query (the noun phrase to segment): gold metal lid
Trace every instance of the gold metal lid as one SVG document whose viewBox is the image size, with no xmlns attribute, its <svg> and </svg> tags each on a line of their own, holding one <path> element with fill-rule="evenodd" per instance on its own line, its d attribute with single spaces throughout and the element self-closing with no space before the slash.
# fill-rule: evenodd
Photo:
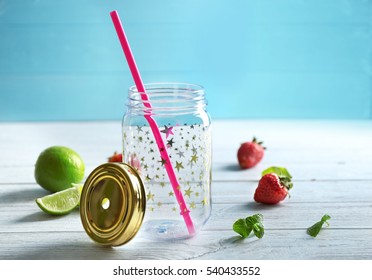
<svg viewBox="0 0 372 280">
<path fill-rule="evenodd" d="M 96 242 L 103 245 L 114 246 L 123 245 L 132 239 L 138 231 L 142 223 L 145 212 L 146 204 L 146 199 L 144 185 L 137 171 L 132 167 L 124 163 L 105 163 L 93 170 L 86 180 L 82 191 L 80 205 L 80 214 L 83 226 L 88 235 Z"/>
</svg>

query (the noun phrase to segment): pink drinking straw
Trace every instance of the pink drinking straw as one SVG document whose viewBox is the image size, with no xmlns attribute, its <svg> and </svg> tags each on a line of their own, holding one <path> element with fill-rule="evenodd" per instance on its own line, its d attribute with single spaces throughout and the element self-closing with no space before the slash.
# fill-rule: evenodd
<svg viewBox="0 0 372 280">
<path fill-rule="evenodd" d="M 162 161 L 166 161 L 164 165 L 166 170 L 181 212 L 180 213 L 183 217 L 190 235 L 193 235 L 195 232 L 194 226 L 190 216 L 190 211 L 188 208 L 181 191 L 179 182 L 178 181 L 174 169 L 172 165 L 166 148 L 156 121 L 152 118 L 151 114 L 145 114 L 144 118 L 145 117 L 149 124 L 157 144 L 162 160 Z M 117 11 L 112 11 L 110 14 L 114 25 L 123 50 L 127 60 L 128 65 L 132 74 L 137 89 L 140 94 L 145 106 L 150 109 L 152 108 L 149 102 L 149 98 L 147 94 L 138 69 L 136 64 L 127 39 Z"/>
</svg>

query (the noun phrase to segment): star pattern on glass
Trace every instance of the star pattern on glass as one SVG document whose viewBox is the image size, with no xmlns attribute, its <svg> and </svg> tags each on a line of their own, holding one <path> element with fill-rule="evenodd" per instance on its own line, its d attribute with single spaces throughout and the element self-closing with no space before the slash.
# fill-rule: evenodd
<svg viewBox="0 0 372 280">
<path fill-rule="evenodd" d="M 191 151 L 194 153 L 192 154 L 196 154 L 198 150 L 197 149 L 193 144 Z"/>
<path fill-rule="evenodd" d="M 171 140 L 167 140 L 167 145 L 168 147 L 172 147 L 175 142 L 174 143 L 174 138 L 169 139 Z"/>
<path fill-rule="evenodd" d="M 204 204 L 204 206 L 208 204 L 208 202 L 207 198 L 204 198 L 201 202 L 203 206 Z"/>
<path fill-rule="evenodd" d="M 147 196 L 147 201 L 151 200 L 154 201 L 154 199 L 155 195 L 151 193 L 151 191 L 149 191 L 149 193 L 145 196 Z"/>
<path fill-rule="evenodd" d="M 159 155 L 159 149 L 149 126 L 135 126 L 123 131 L 124 151 L 124 155 L 127 160 L 129 154 L 136 151 L 138 160 L 141 165 L 141 176 L 146 183 L 145 186 L 147 194 L 146 198 L 149 204 L 148 207 L 149 211 L 156 211 L 167 208 L 169 212 L 174 211 L 189 211 L 187 207 L 193 211 L 198 208 L 202 208 L 209 203 L 208 196 L 209 192 L 211 160 L 205 156 L 211 149 L 211 137 L 202 132 L 210 129 L 201 125 L 195 124 L 191 126 L 187 124 L 179 126 L 169 123 L 161 128 L 161 135 L 164 142 Z M 177 172 L 177 179 L 181 185 L 174 189 L 170 187 L 168 175 L 164 166 L 171 163 Z M 186 204 L 173 207 L 177 196 L 184 196 Z M 165 159 L 164 153 L 166 148 L 170 159 Z"/>
<path fill-rule="evenodd" d="M 193 154 L 191 157 L 191 161 L 195 163 L 197 162 L 198 158 L 197 154 Z"/>
<path fill-rule="evenodd" d="M 188 189 L 184 191 L 185 196 L 188 196 L 190 198 L 191 197 L 191 193 L 194 192 L 190 189 L 192 188 L 190 186 Z"/>
<path fill-rule="evenodd" d="M 179 157 L 180 158 L 185 157 L 184 152 L 180 151 L 177 153 L 176 153 Z"/>
<path fill-rule="evenodd" d="M 175 167 L 179 173 L 180 169 L 184 169 L 182 162 L 180 162 L 176 161 L 176 166 Z"/>
<path fill-rule="evenodd" d="M 173 127 L 172 126 L 168 127 L 166 125 L 163 127 L 166 127 L 162 130 L 161 131 L 161 132 L 166 134 L 166 139 L 167 137 L 168 139 L 169 135 L 174 135 L 173 131 Z"/>
<path fill-rule="evenodd" d="M 190 159 L 188 163 L 189 166 L 192 167 L 197 163 L 198 158 L 197 154 L 193 154 Z"/>
<path fill-rule="evenodd" d="M 167 165 L 167 160 L 163 158 L 162 157 L 160 161 L 157 162 L 160 162 L 163 167 L 166 163 Z"/>
</svg>

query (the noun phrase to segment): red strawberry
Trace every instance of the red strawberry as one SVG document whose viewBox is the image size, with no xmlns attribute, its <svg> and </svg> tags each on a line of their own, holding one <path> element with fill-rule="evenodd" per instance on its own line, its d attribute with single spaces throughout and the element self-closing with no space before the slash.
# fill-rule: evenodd
<svg viewBox="0 0 372 280">
<path fill-rule="evenodd" d="M 108 158 L 108 162 L 122 162 L 122 156 L 121 152 L 120 154 L 116 152 L 114 152 L 114 154 L 110 157 Z"/>
<path fill-rule="evenodd" d="M 259 182 L 256 190 L 254 196 L 254 200 L 257 202 L 267 204 L 276 204 L 285 199 L 288 194 L 288 190 L 292 188 L 291 178 L 284 176 L 279 176 L 275 173 L 269 173 L 264 175 L 263 175 Z"/>
<path fill-rule="evenodd" d="M 243 143 L 240 147 L 237 154 L 239 164 L 242 169 L 245 169 L 253 167 L 259 163 L 262 159 L 264 155 L 264 151 L 265 149 L 262 145 L 263 142 L 257 142 L 257 139 L 254 137 L 252 141 Z"/>
</svg>

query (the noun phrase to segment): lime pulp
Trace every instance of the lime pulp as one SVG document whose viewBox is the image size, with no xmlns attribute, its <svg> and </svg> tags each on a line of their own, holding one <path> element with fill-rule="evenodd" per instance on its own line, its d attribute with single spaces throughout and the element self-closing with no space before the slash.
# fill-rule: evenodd
<svg viewBox="0 0 372 280">
<path fill-rule="evenodd" d="M 41 198 L 36 199 L 37 205 L 45 212 L 52 215 L 64 215 L 69 213 L 75 209 L 79 205 L 80 201 L 80 197 L 83 185 L 81 184 L 73 184 L 71 188 L 45 196 Z"/>
</svg>

